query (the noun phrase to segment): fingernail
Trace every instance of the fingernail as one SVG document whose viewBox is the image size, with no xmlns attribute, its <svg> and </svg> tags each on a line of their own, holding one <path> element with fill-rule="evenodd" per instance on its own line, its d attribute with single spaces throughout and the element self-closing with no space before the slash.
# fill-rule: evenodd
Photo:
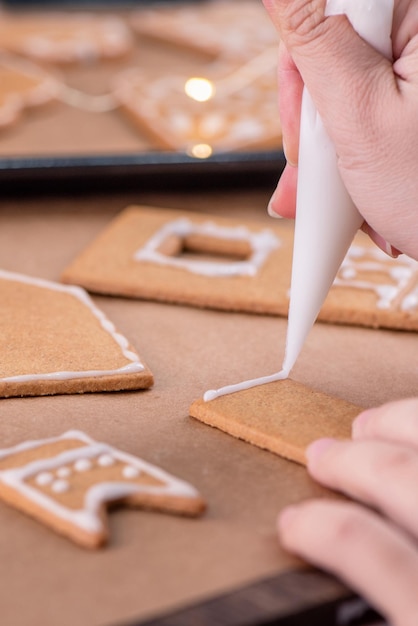
<svg viewBox="0 0 418 626">
<path fill-rule="evenodd" d="M 269 216 L 274 218 L 277 219 L 282 219 L 282 216 L 277 213 L 274 209 L 273 207 L 275 199 L 275 192 L 274 192 L 268 204 L 267 208 L 267 212 Z"/>
<path fill-rule="evenodd" d="M 280 512 L 278 519 L 278 524 L 279 530 L 284 530 L 290 526 L 293 522 L 297 514 L 297 506 L 288 506 Z"/>
<path fill-rule="evenodd" d="M 282 216 L 275 211 L 274 210 L 272 205 L 273 205 L 272 199 L 268 204 L 267 211 L 268 215 L 273 218 L 278 219 L 282 219 Z"/>
<path fill-rule="evenodd" d="M 315 441 L 308 446 L 306 450 L 306 455 L 308 462 L 308 464 L 315 463 L 320 456 L 329 448 L 335 443 L 335 439 L 329 438 L 323 438 Z"/>
</svg>

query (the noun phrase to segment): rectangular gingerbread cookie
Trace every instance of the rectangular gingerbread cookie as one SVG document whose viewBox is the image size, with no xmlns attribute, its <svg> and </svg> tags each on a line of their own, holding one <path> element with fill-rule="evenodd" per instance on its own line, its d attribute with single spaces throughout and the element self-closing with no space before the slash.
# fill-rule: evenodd
<svg viewBox="0 0 418 626">
<path fill-rule="evenodd" d="M 350 438 L 352 421 L 361 412 L 361 408 L 355 405 L 312 389 L 291 379 L 286 379 L 221 396 L 209 401 L 199 399 L 192 404 L 189 412 L 191 416 L 206 424 L 217 428 L 228 434 L 288 459 L 302 464 L 306 464 L 305 451 L 307 446 L 317 438 L 328 437 L 345 439 Z"/>
<path fill-rule="evenodd" d="M 92 292 L 146 299 L 217 309 L 287 316 L 288 309 L 293 243 L 293 224 L 278 220 L 267 227 L 256 222 L 184 211 L 146 207 L 130 207 L 117 216 L 63 272 L 62 281 L 79 284 Z M 418 330 L 418 263 L 404 255 L 394 260 L 381 251 L 360 232 L 351 246 L 319 315 L 320 321 L 407 330 Z"/>
<path fill-rule="evenodd" d="M 149 388 L 153 383 L 153 375 L 129 342 L 95 304 L 84 289 L 15 273 L 0 270 L 0 397 L 25 396 L 107 391 L 128 390 Z"/>
</svg>

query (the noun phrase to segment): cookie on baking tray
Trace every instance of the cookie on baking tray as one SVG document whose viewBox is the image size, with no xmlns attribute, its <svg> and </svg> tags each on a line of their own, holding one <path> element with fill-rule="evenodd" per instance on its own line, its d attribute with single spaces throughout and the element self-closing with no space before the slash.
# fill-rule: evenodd
<svg viewBox="0 0 418 626">
<path fill-rule="evenodd" d="M 260 63 L 243 65 L 232 64 L 201 68 L 187 74 L 151 75 L 144 69 L 132 68 L 122 72 L 114 79 L 114 96 L 120 104 L 121 110 L 141 132 L 145 132 L 162 149 L 184 152 L 197 158 L 207 158 L 214 153 L 244 149 L 273 149 L 281 146 L 281 127 L 277 119 L 277 80 L 276 75 L 277 49 L 266 49 Z"/>
<path fill-rule="evenodd" d="M 259 223 L 183 211 L 145 207 L 132 207 L 121 212 L 63 273 L 62 281 L 79 284 L 93 292 L 191 305 L 200 307 L 286 316 L 288 311 L 293 239 L 293 225 L 287 222 L 276 220 L 267 228 Z M 418 331 L 418 263 L 405 256 L 393 260 L 375 247 L 363 233 L 359 233 L 349 251 L 319 315 L 322 321 Z"/>
<path fill-rule="evenodd" d="M 10 272 L 0 270 L 0 397 L 26 396 L 123 390 L 148 388 L 154 383 L 152 374 L 125 337 L 119 333 L 109 319 L 98 309 L 85 291 L 79 287 L 69 286 Z"/>
<path fill-rule="evenodd" d="M 342 400 L 314 390 L 290 379 L 286 379 L 254 387 L 218 397 L 212 400 L 199 399 L 192 404 L 189 411 L 191 416 L 206 424 L 219 429 L 233 436 L 288 459 L 302 464 L 306 464 L 305 449 L 310 443 L 319 438 L 326 437 L 345 439 L 350 438 L 352 421 L 362 411 L 359 407 Z"/>
<path fill-rule="evenodd" d="M 212 57 L 222 56 L 231 58 L 250 59 L 270 45 L 277 45 L 277 34 L 262 4 L 251 0 L 238 0 L 234 3 L 229 0 L 209 0 L 204 2 L 194 3 L 190 2 L 172 6 L 166 5 L 137 10 L 132 13 L 131 22 L 133 29 L 138 33 L 196 51 L 202 52 Z"/>
<path fill-rule="evenodd" d="M 58 85 L 54 78 L 40 68 L 21 60 L 17 61 L 7 54 L 0 52 L 0 128 L 9 126 L 17 121 L 25 109 L 45 104 L 55 99 L 58 94 Z"/>
<path fill-rule="evenodd" d="M 105 543 L 108 537 L 105 515 L 105 508 L 113 503 L 185 515 L 197 515 L 203 512 L 205 503 L 194 487 L 137 457 L 117 449 L 105 443 L 96 442 L 81 431 L 69 431 L 60 436 L 43 440 L 27 441 L 7 449 L 0 450 L 0 499 L 44 523 L 54 530 L 86 548 L 96 548 Z"/>
<path fill-rule="evenodd" d="M 130 51 L 132 44 L 131 31 L 125 22 L 118 17 L 111 15 L 101 15 L 90 13 L 49 12 L 27 13 L 18 13 L 2 11 L 0 22 L 0 48 L 19 54 L 39 60 L 52 63 L 66 63 L 120 57 Z"/>
</svg>

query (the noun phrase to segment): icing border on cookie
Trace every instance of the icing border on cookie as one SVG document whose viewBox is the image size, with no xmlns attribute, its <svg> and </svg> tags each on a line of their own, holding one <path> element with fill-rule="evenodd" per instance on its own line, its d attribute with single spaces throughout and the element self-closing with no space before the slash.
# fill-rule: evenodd
<svg viewBox="0 0 418 626">
<path fill-rule="evenodd" d="M 362 246 L 355 244 L 350 247 L 332 286 L 365 290 L 374 292 L 377 298 L 376 307 L 380 309 L 399 309 L 403 311 L 410 311 L 418 308 L 418 285 L 414 285 L 418 280 L 418 262 L 406 256 L 393 259 L 377 248 Z M 386 283 L 379 283 L 357 278 L 358 273 L 366 273 L 368 272 L 385 273 L 392 282 Z"/>
<path fill-rule="evenodd" d="M 255 276 L 272 250 L 278 248 L 281 244 L 280 240 L 271 230 L 267 229 L 254 233 L 244 226 L 230 227 L 223 227 L 209 221 L 202 224 L 196 224 L 186 218 L 180 218 L 165 224 L 155 232 L 153 236 L 139 249 L 135 253 L 133 258 L 137 261 L 146 261 L 166 266 L 187 270 L 193 273 L 209 276 Z M 166 255 L 159 252 L 159 248 L 167 238 L 173 235 L 182 238 L 195 234 L 208 236 L 226 240 L 245 241 L 249 243 L 252 251 L 251 257 L 243 261 L 224 263 L 205 261 L 187 260 Z"/>
<path fill-rule="evenodd" d="M 93 534 L 103 532 L 104 528 L 100 515 L 103 504 L 125 498 L 136 494 L 145 493 L 178 497 L 193 498 L 200 496 L 192 485 L 137 457 L 119 450 L 108 444 L 97 442 L 81 431 L 71 430 L 57 437 L 26 442 L 7 449 L 0 450 L 0 461 L 15 454 L 67 439 L 79 440 L 85 444 L 77 448 L 59 453 L 52 457 L 33 461 L 21 467 L 10 469 L 0 470 L 0 481 L 53 515 L 80 528 L 88 533 Z M 113 458 L 122 462 L 128 467 L 136 468 L 139 474 L 143 471 L 165 484 L 161 486 L 151 485 L 140 485 L 135 483 L 111 481 L 96 484 L 86 490 L 83 509 L 69 509 L 38 489 L 26 483 L 26 479 L 31 478 L 42 472 L 48 472 L 77 461 L 98 458 L 104 454 L 109 455 Z"/>
<path fill-rule="evenodd" d="M 113 338 L 120 348 L 123 355 L 130 363 L 120 368 L 109 370 L 63 371 L 53 372 L 41 374 L 26 374 L 0 378 L 0 382 L 19 382 L 49 380 L 64 380 L 91 377 L 98 377 L 111 375 L 137 373 L 146 369 L 141 362 L 138 355 L 129 349 L 129 342 L 123 335 L 117 332 L 114 325 L 107 317 L 93 302 L 87 293 L 83 288 L 76 286 L 67 286 L 40 278 L 35 278 L 20 274 L 0 269 L 0 280 L 6 280 L 25 283 L 41 288 L 53 290 L 71 295 L 76 298 L 85 306 L 90 310 L 93 315 L 99 322 L 103 329 Z"/>
</svg>

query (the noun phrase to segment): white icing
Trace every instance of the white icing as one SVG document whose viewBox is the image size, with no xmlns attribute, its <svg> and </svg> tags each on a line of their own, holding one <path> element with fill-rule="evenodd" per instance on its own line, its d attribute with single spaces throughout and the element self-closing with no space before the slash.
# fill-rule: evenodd
<svg viewBox="0 0 418 626">
<path fill-rule="evenodd" d="M 112 455 L 108 454 L 104 454 L 100 456 L 99 455 L 98 462 L 99 466 L 104 467 L 109 467 L 115 464 L 115 460 Z"/>
<path fill-rule="evenodd" d="M 272 250 L 280 246 L 280 241 L 271 230 L 265 230 L 255 233 L 242 226 L 236 227 L 222 227 L 210 222 L 199 224 L 194 224 L 186 218 L 182 218 L 165 224 L 133 255 L 136 261 L 145 261 L 186 270 L 191 272 L 208 276 L 255 276 Z M 159 252 L 159 248 L 168 237 L 173 235 L 182 238 L 194 234 L 206 235 L 222 239 L 237 240 L 249 242 L 252 252 L 251 256 L 248 260 L 226 262 L 226 263 L 185 259 L 168 256 Z"/>
<path fill-rule="evenodd" d="M 140 472 L 138 468 L 133 466 L 125 466 L 122 471 L 123 475 L 124 478 L 129 479 L 137 478 L 140 474 Z"/>
<path fill-rule="evenodd" d="M 60 478 L 68 478 L 71 474 L 72 472 L 70 468 L 65 466 L 63 467 L 62 467 L 57 470 L 56 475 Z"/>
<path fill-rule="evenodd" d="M 381 309 L 399 309 L 403 311 L 418 309 L 418 303 L 414 294 L 418 288 L 415 286 L 418 280 L 418 262 L 404 255 L 395 260 L 391 258 L 377 248 L 352 245 L 349 250 L 334 281 L 335 286 L 352 288 L 374 292 L 377 297 L 377 307 Z M 359 273 L 363 276 L 369 272 L 373 272 L 386 277 L 388 282 L 374 282 L 358 278 Z"/>
<path fill-rule="evenodd" d="M 92 463 L 89 459 L 81 458 L 83 459 L 79 459 L 74 463 L 74 467 L 75 471 L 80 472 L 84 472 L 89 471 L 92 467 Z"/>
<path fill-rule="evenodd" d="M 250 388 L 284 379 L 288 377 L 289 373 L 284 370 L 278 372 L 271 375 L 248 380 L 236 384 L 225 386 L 215 390 L 210 390 L 206 391 L 203 397 L 204 401 L 211 401 L 221 396 L 245 390 Z"/>
<path fill-rule="evenodd" d="M 63 479 L 58 479 L 53 482 L 51 486 L 51 489 L 53 492 L 58 494 L 65 493 L 69 490 L 70 487 L 69 482 Z"/>
<path fill-rule="evenodd" d="M 95 377 L 120 374 L 126 374 L 139 372 L 144 370 L 144 366 L 140 361 L 138 356 L 129 349 L 129 343 L 127 339 L 117 331 L 114 326 L 101 310 L 97 308 L 85 290 L 76 286 L 68 286 L 38 278 L 34 278 L 24 275 L 6 271 L 0 269 L 0 280 L 18 281 L 27 284 L 33 285 L 42 289 L 47 289 L 69 294 L 77 299 L 90 310 L 93 315 L 98 321 L 102 327 L 114 340 L 120 348 L 123 355 L 130 363 L 117 369 L 105 370 L 67 371 L 50 372 L 39 374 L 25 374 L 0 378 L 0 382 L 20 382 L 44 380 L 64 380 L 89 377 Z"/>
<path fill-rule="evenodd" d="M 58 437 L 27 442 L 7 449 L 0 450 L 0 460 L 25 450 L 33 449 L 66 439 L 74 439 L 82 441 L 84 445 L 58 454 L 54 457 L 33 461 L 21 467 L 10 469 L 0 470 L 0 481 L 12 488 L 30 501 L 57 517 L 78 527 L 89 533 L 96 533 L 104 530 L 100 512 L 104 503 L 125 498 L 131 495 L 143 493 L 191 498 L 198 496 L 197 491 L 189 484 L 172 476 L 161 469 L 127 453 L 122 452 L 106 444 L 96 442 L 81 431 L 69 431 Z M 92 460 L 108 454 L 123 463 L 146 473 L 163 483 L 162 485 L 150 485 L 119 481 L 96 484 L 86 490 L 83 509 L 70 509 L 45 493 L 29 484 L 27 480 L 44 472 L 52 473 L 60 467 L 75 463 L 80 459 Z"/>
<path fill-rule="evenodd" d="M 54 479 L 52 474 L 49 472 L 42 472 L 36 476 L 35 481 L 39 486 L 46 486 L 52 483 Z"/>
</svg>

